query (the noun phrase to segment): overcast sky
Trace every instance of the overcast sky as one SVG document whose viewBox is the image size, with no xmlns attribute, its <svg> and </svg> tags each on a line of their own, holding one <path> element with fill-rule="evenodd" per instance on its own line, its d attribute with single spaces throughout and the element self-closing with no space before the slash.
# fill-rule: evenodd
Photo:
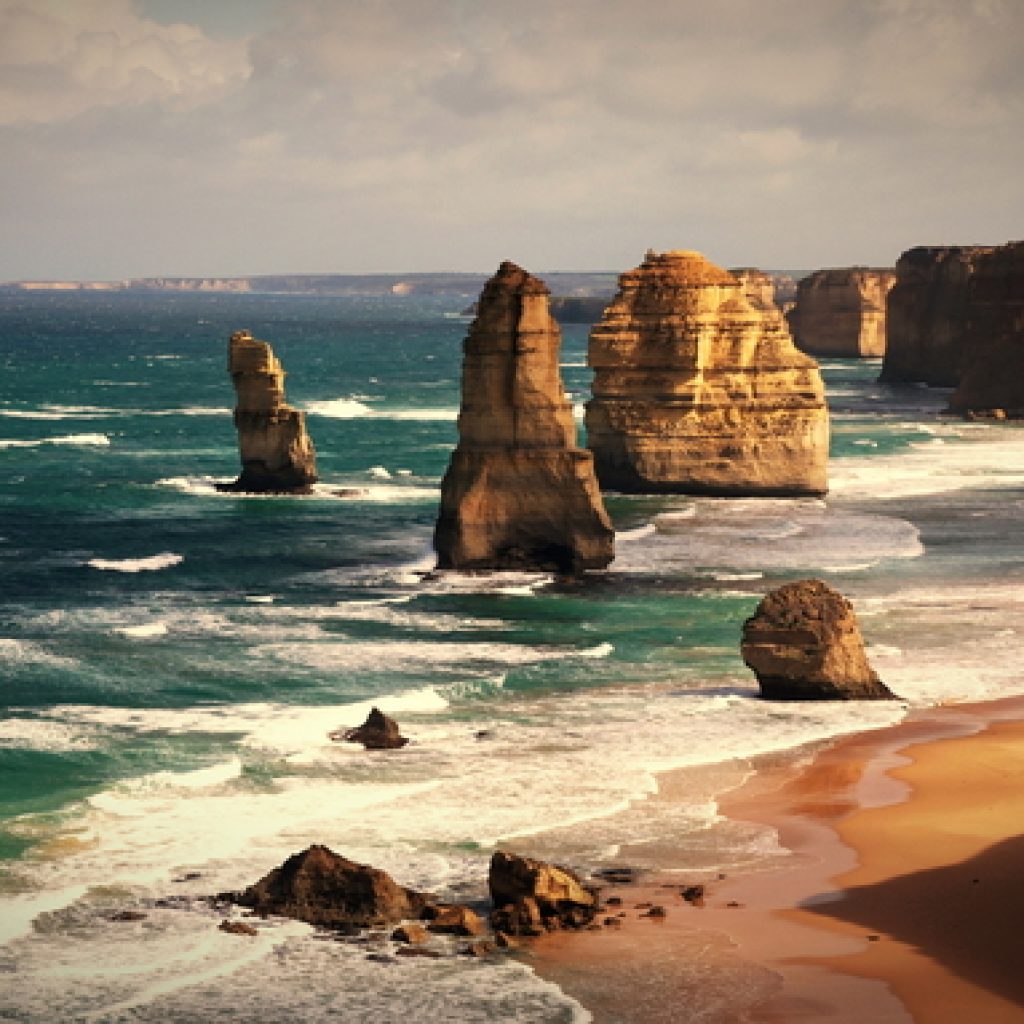
<svg viewBox="0 0 1024 1024">
<path fill-rule="evenodd" d="M 638 264 L 646 249 L 697 248 L 720 264 L 789 268 L 888 263 L 913 244 L 997 242 L 1024 237 L 1024 0 L 0 0 L 0 278 L 114 279 L 130 276 L 492 269 L 505 257 L 534 270 L 619 270 Z"/>
</svg>

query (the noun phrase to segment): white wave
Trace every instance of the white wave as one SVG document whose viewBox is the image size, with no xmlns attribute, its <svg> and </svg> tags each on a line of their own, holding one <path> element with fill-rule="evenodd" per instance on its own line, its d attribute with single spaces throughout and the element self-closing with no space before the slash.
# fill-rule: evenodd
<svg viewBox="0 0 1024 1024">
<path fill-rule="evenodd" d="M 244 598 L 246 602 L 256 604 L 273 604 L 276 599 L 273 595 L 246 595 Z"/>
<path fill-rule="evenodd" d="M 43 664 L 58 667 L 74 667 L 78 663 L 73 659 L 49 651 L 36 642 L 11 638 L 0 638 L 0 662 L 8 662 L 18 664 Z"/>
<path fill-rule="evenodd" d="M 184 555 L 168 552 L 140 558 L 115 560 L 111 559 L 95 558 L 88 560 L 87 565 L 101 570 L 114 571 L 126 573 L 136 573 L 144 571 L 156 571 L 171 567 L 184 561 Z"/>
<path fill-rule="evenodd" d="M 649 523 L 642 526 L 628 530 L 616 531 L 615 538 L 616 544 L 634 542 L 648 537 L 655 533 L 656 529 L 654 523 Z"/>
<path fill-rule="evenodd" d="M 378 479 L 391 479 L 392 474 L 384 467 L 379 465 L 373 465 L 367 471 L 368 475 Z"/>
<path fill-rule="evenodd" d="M 167 635 L 168 631 L 167 623 L 160 621 L 146 623 L 130 626 L 118 627 L 116 631 L 127 637 L 144 638 Z"/>
<path fill-rule="evenodd" d="M 497 593 L 530 596 L 538 589 L 548 585 L 554 581 L 554 575 L 550 573 L 518 571 L 482 571 L 469 574 L 456 571 L 436 570 L 428 581 L 423 581 L 424 585 L 434 591 L 461 593 Z M 428 557 L 430 568 L 434 565 L 435 557 L 432 552 L 420 565 L 426 564 Z"/>
<path fill-rule="evenodd" d="M 37 439 L 0 439 L 0 449 L 9 448 L 31 448 L 51 445 L 56 446 L 101 447 L 110 446 L 111 440 L 108 435 L 99 433 L 81 433 Z"/>
<path fill-rule="evenodd" d="M 239 757 L 233 757 L 226 761 L 203 768 L 179 772 L 159 771 L 119 783 L 115 788 L 89 798 L 88 802 L 94 807 L 116 813 L 126 798 L 132 799 L 145 794 L 172 791 L 194 791 L 221 787 L 239 778 L 242 773 L 242 763 Z"/>
<path fill-rule="evenodd" d="M 171 488 L 193 496 L 212 497 L 227 501 L 256 500 L 278 501 L 283 500 L 322 500 L 354 502 L 395 503 L 437 501 L 439 492 L 439 485 L 433 486 L 406 484 L 376 484 L 368 485 L 363 481 L 356 483 L 342 481 L 329 483 L 322 480 L 313 486 L 309 494 L 288 495 L 244 493 L 218 490 L 218 485 L 231 483 L 233 479 L 208 476 L 177 476 L 157 479 L 153 486 Z"/>
<path fill-rule="evenodd" d="M 726 582 L 735 582 L 750 581 L 764 578 L 764 573 L 757 571 L 753 572 L 715 572 L 711 574 L 715 580 Z"/>
<path fill-rule="evenodd" d="M 8 408 L 0 409 L 0 417 L 22 419 L 53 421 L 68 419 L 92 419 L 103 418 L 119 414 L 119 410 L 104 407 L 92 406 L 71 406 L 46 404 L 36 409 L 12 409 Z"/>
<path fill-rule="evenodd" d="M 370 417 L 379 419 L 405 421 L 455 421 L 458 417 L 458 410 L 451 408 L 375 408 L 353 398 L 349 397 L 330 400 L 307 402 L 304 407 L 308 413 L 325 417 L 343 419 L 366 418 Z"/>
<path fill-rule="evenodd" d="M 69 752 L 95 749 L 97 745 L 95 734 L 91 732 L 85 732 L 79 727 L 63 722 L 34 718 L 8 718 L 0 721 L 0 748 L 26 749 L 53 752 Z"/>
<path fill-rule="evenodd" d="M 603 642 L 593 647 L 580 650 L 575 652 L 576 656 L 586 658 L 605 658 L 612 654 L 615 650 L 614 645 L 608 642 Z"/>
</svg>

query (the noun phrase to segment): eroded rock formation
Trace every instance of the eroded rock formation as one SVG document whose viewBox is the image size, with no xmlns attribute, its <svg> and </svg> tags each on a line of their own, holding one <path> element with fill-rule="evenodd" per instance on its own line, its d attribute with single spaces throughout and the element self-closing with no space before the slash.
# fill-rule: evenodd
<svg viewBox="0 0 1024 1024">
<path fill-rule="evenodd" d="M 976 258 L 968 289 L 968 319 L 964 347 L 970 354 L 963 371 L 960 383 L 949 404 L 950 411 L 974 417 L 990 417 L 998 419 L 1024 419 L 1024 242 L 1013 242 L 990 251 Z"/>
<path fill-rule="evenodd" d="M 358 727 L 333 731 L 328 735 L 331 740 L 359 743 L 369 750 L 399 749 L 409 742 L 407 738 L 401 735 L 399 725 L 395 720 L 381 712 L 377 707 L 372 707 L 364 723 Z"/>
<path fill-rule="evenodd" d="M 756 673 L 762 696 L 771 699 L 894 699 L 893 695 L 869 665 L 856 616 L 849 600 L 820 580 L 808 579 L 787 584 L 772 591 L 763 598 L 753 616 L 744 623 L 741 653 L 745 663 Z"/>
<path fill-rule="evenodd" d="M 730 495 L 822 495 L 827 489 L 828 416 L 818 364 L 795 348 L 779 311 L 773 306 L 754 306 L 737 279 L 696 252 L 673 251 L 661 254 L 649 252 L 641 266 L 620 276 L 620 290 L 590 335 L 589 362 L 595 371 L 593 394 L 585 415 L 589 443 L 602 487 L 633 493 L 673 492 Z"/>
<path fill-rule="evenodd" d="M 915 247 L 903 253 L 896 264 L 896 283 L 888 295 L 886 321 L 887 343 L 880 380 L 888 383 L 919 382 L 938 387 L 955 387 L 960 381 L 963 369 L 972 358 L 965 343 L 968 321 L 969 285 L 979 259 L 993 250 L 991 246 L 949 246 L 945 247 Z"/>
<path fill-rule="evenodd" d="M 442 484 L 441 505 L 434 538 L 439 569 L 539 569 L 573 573 L 606 566 L 613 558 L 613 529 L 603 506 L 590 453 L 578 448 L 571 404 L 565 397 L 558 367 L 560 332 L 548 309 L 548 290 L 544 283 L 510 262 L 504 262 L 484 288 L 464 346 L 459 441 Z"/>
<path fill-rule="evenodd" d="M 796 303 L 787 316 L 794 342 L 800 350 L 816 356 L 849 357 L 878 357 L 884 355 L 886 344 L 885 320 L 887 295 L 897 279 L 893 270 L 852 267 L 820 270 L 798 281 Z"/>
<path fill-rule="evenodd" d="M 322 927 L 341 929 L 361 928 L 380 923 L 394 923 L 409 918 L 418 918 L 429 902 L 424 894 L 399 886 L 386 872 L 350 861 L 321 845 L 314 845 L 288 859 L 258 882 L 240 893 L 225 894 L 239 905 L 251 908 L 258 914 L 289 917 Z"/>
<path fill-rule="evenodd" d="M 489 869 L 488 884 L 494 909 L 490 921 L 497 932 L 508 935 L 538 935 L 548 929 L 562 927 L 578 928 L 588 924 L 596 914 L 598 907 L 597 891 L 585 885 L 572 871 L 545 862 L 499 850 L 492 855 Z"/>
<path fill-rule="evenodd" d="M 285 372 L 268 343 L 254 339 L 247 330 L 231 334 L 229 345 L 229 369 L 236 392 L 234 421 L 238 434 L 243 473 L 231 484 L 219 485 L 219 490 L 264 493 L 307 493 L 317 479 L 314 448 L 305 426 L 305 413 L 286 405 L 284 394 Z"/>
</svg>

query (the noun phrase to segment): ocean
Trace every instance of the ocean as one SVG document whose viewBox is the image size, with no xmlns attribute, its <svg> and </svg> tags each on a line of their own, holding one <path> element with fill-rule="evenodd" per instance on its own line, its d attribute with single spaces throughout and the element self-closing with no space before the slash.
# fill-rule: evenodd
<svg viewBox="0 0 1024 1024">
<path fill-rule="evenodd" d="M 427 577 L 440 480 L 455 440 L 463 319 L 458 300 L 409 296 L 372 299 L 261 295 L 13 292 L 0 295 L 0 702 L 0 1019 L 15 1021 L 588 1021 L 589 1009 L 534 974 L 524 958 L 397 960 L 388 942 L 329 941 L 296 922 L 268 921 L 253 940 L 217 931 L 221 916 L 198 897 L 247 885 L 311 842 L 390 871 L 399 882 L 462 901 L 483 900 L 487 860 L 496 844 L 589 870 L 621 863 L 698 872 L 757 870 L 781 855 L 774 834 L 721 818 L 715 797 L 743 779 L 758 754 L 800 758 L 812 743 L 898 721 L 913 707 L 1024 694 L 1018 663 L 1024 595 L 1024 433 L 1012 424 L 962 422 L 942 416 L 946 392 L 876 384 L 879 361 L 823 361 L 832 418 L 831 491 L 826 501 L 607 496 L 618 552 L 610 569 L 573 584 L 531 573 Z M 805 575 L 821 576 L 854 601 L 876 670 L 903 702 L 799 705 L 762 702 L 738 652 L 741 625 L 768 588 Z M 256 497 L 217 493 L 214 484 L 239 473 L 226 340 L 238 328 L 270 342 L 288 372 L 288 402 L 307 411 L 322 482 L 309 497 Z M 411 744 L 383 754 L 328 740 L 330 730 L 360 724 L 373 704 L 397 718 Z M 563 378 L 581 416 L 589 385 L 585 326 L 564 327 Z M 687 772 L 692 800 L 679 804 L 648 800 L 669 768 Z"/>
</svg>

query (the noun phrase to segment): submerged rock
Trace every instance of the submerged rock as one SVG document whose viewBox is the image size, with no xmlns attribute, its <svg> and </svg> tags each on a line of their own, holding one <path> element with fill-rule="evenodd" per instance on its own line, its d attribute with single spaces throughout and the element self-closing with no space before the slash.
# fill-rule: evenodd
<svg viewBox="0 0 1024 1024">
<path fill-rule="evenodd" d="M 795 349 L 779 309 L 761 300 L 764 283 L 752 280 L 744 284 L 694 251 L 672 251 L 660 254 L 649 251 L 642 265 L 621 275 L 617 295 L 590 334 L 589 362 L 595 371 L 592 399 L 586 409 L 587 436 L 602 487 L 633 493 L 679 493 L 776 496 L 823 495 L 827 489 L 828 416 L 821 377 L 815 360 Z"/>
<path fill-rule="evenodd" d="M 888 294 L 886 323 L 887 341 L 880 381 L 894 383 L 922 383 L 939 387 L 954 387 L 959 384 L 963 371 L 973 356 L 966 343 L 969 285 L 979 260 L 992 251 L 991 246 L 945 246 L 941 247 L 916 247 L 904 252 L 896 263 L 896 283 Z"/>
<path fill-rule="evenodd" d="M 397 749 L 403 747 L 409 742 L 407 738 L 401 735 L 398 723 L 375 707 L 373 707 L 364 723 L 359 727 L 332 732 L 328 736 L 333 740 L 362 743 L 366 749 Z"/>
<path fill-rule="evenodd" d="M 545 862 L 499 850 L 493 854 L 490 864 L 488 884 L 494 908 L 491 917 L 492 928 L 506 935 L 538 935 L 548 928 L 580 928 L 590 923 L 598 911 L 597 893 L 587 886 L 571 871 Z"/>
<path fill-rule="evenodd" d="M 968 287 L 968 320 L 964 345 L 970 356 L 963 371 L 959 386 L 949 401 L 949 411 L 975 418 L 1024 420 L 1024 242 L 1014 242 L 994 249 L 977 257 Z"/>
<path fill-rule="evenodd" d="M 236 392 L 234 420 L 238 433 L 242 472 L 235 482 L 217 485 L 221 491 L 260 493 L 308 493 L 317 479 L 314 447 L 305 427 L 305 413 L 288 406 L 284 398 L 285 372 L 268 343 L 254 339 L 246 330 L 231 334 L 229 345 L 229 369 Z"/>
<path fill-rule="evenodd" d="M 744 622 L 741 652 L 744 662 L 755 672 L 763 697 L 771 699 L 895 699 L 895 695 L 883 684 L 868 663 L 858 623 L 850 601 L 820 580 L 808 579 L 787 584 L 772 591 L 763 598 L 753 615 Z"/>
<path fill-rule="evenodd" d="M 886 298 L 896 279 L 894 270 L 860 267 L 821 269 L 798 281 L 796 303 L 787 317 L 795 345 L 801 350 L 815 356 L 840 357 L 878 357 L 884 354 L 886 346 Z"/>
<path fill-rule="evenodd" d="M 558 367 L 560 331 L 549 311 L 547 286 L 511 262 L 504 262 L 483 289 L 475 318 L 465 339 L 458 443 L 442 483 L 441 504 L 434 537 L 439 569 L 526 569 L 572 573 L 605 567 L 613 558 L 614 532 L 601 500 L 590 453 L 578 448 L 571 402 L 566 399 Z"/>
<path fill-rule="evenodd" d="M 366 927 L 381 923 L 394 923 L 419 916 L 429 900 L 424 894 L 400 886 L 384 871 L 350 861 L 321 845 L 314 845 L 302 852 L 294 855 L 258 882 L 231 898 L 239 905 L 252 908 L 257 914 L 289 917 L 322 927 L 344 929 Z"/>
</svg>

